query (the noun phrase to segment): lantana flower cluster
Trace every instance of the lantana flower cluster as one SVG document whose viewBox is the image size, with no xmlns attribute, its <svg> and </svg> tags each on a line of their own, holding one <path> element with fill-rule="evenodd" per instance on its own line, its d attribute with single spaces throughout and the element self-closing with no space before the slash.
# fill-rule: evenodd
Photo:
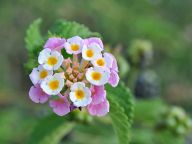
<svg viewBox="0 0 192 144">
<path fill-rule="evenodd" d="M 104 46 L 100 38 L 94 37 L 83 39 L 79 36 L 75 36 L 68 39 L 56 37 L 49 38 L 45 44 L 43 50 L 39 53 L 38 60 L 39 66 L 33 69 L 29 76 L 33 84 L 29 91 L 29 96 L 32 101 L 36 103 L 44 103 L 49 101 L 49 105 L 57 115 L 62 116 L 67 114 L 75 109 L 81 109 L 85 107 L 90 115 L 97 116 L 102 116 L 106 115 L 109 111 L 109 103 L 106 96 L 106 91 L 104 85 L 108 83 L 115 88 L 117 86 L 119 81 L 117 61 L 113 55 L 104 51 Z M 65 50 L 71 57 L 64 57 L 61 52 L 61 51 Z"/>
</svg>

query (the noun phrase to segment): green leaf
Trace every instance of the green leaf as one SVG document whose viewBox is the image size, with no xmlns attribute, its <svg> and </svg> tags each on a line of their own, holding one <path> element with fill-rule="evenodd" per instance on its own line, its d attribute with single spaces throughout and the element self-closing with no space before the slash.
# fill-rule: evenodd
<svg viewBox="0 0 192 144">
<path fill-rule="evenodd" d="M 28 144 L 58 144 L 63 137 L 65 136 L 74 128 L 75 124 L 72 122 L 67 121 L 67 117 L 60 117 L 55 115 L 51 115 L 43 119 L 38 123 L 33 132 L 29 140 Z"/>
<path fill-rule="evenodd" d="M 42 22 L 41 18 L 37 19 L 31 24 L 27 30 L 25 40 L 26 49 L 28 50 L 28 56 L 29 56 L 28 60 L 25 64 L 24 67 L 27 73 L 29 73 L 34 67 L 38 66 L 38 57 L 39 53 L 42 49 L 43 47 L 43 43 L 44 41 L 42 36 L 40 32 L 40 26 Z"/>
<path fill-rule="evenodd" d="M 78 36 L 83 37 L 81 38 L 93 37 L 91 36 L 101 37 L 99 33 L 93 32 L 91 32 L 88 28 L 81 24 L 75 22 L 71 22 L 64 20 L 60 20 L 56 22 L 54 26 L 53 26 L 49 32 L 49 37 L 54 36 L 58 36 L 66 38 L 69 38 L 77 35 Z"/>
<path fill-rule="evenodd" d="M 133 97 L 130 91 L 121 83 L 115 88 L 111 88 L 111 87 L 107 85 L 106 90 L 107 88 L 108 97 L 110 104 L 110 116 L 112 120 L 114 128 L 119 140 L 119 144 L 128 144 L 130 140 L 130 130 L 133 118 Z"/>
<path fill-rule="evenodd" d="M 39 18 L 40 19 L 36 19 L 29 27 L 26 33 L 25 41 L 27 50 L 30 52 L 34 52 L 34 51 L 37 47 L 42 46 L 43 38 L 41 35 L 40 30 L 40 26 L 42 22 L 43 21 Z"/>
</svg>

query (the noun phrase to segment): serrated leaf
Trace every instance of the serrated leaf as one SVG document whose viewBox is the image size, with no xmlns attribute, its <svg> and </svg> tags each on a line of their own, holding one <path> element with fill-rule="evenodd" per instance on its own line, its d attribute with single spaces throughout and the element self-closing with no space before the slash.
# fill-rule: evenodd
<svg viewBox="0 0 192 144">
<path fill-rule="evenodd" d="M 117 135 L 119 140 L 119 144 L 128 144 L 130 140 L 130 128 L 132 123 L 133 115 L 133 99 L 132 95 L 128 89 L 122 84 L 119 84 L 119 86 L 115 88 L 112 88 L 109 86 L 106 87 L 110 104 L 110 113 L 109 113 L 113 123 L 113 126 Z"/>
<path fill-rule="evenodd" d="M 49 32 L 49 36 L 51 37 L 52 36 L 60 36 L 65 38 L 69 38 L 77 35 L 83 38 L 92 37 L 92 36 L 101 37 L 99 33 L 93 32 L 91 32 L 88 28 L 81 24 L 75 22 L 71 22 L 63 20 L 60 20 L 56 22 L 54 26 L 53 26 Z"/>
<path fill-rule="evenodd" d="M 42 45 L 43 40 L 43 36 L 42 38 L 40 31 L 40 26 L 42 22 L 43 21 L 39 18 L 40 19 L 35 20 L 29 27 L 26 33 L 25 41 L 27 50 L 30 52 L 33 52 L 34 50 L 35 49 L 41 45 Z"/>
<path fill-rule="evenodd" d="M 115 88 L 110 87 L 112 86 L 107 85 L 106 88 L 107 91 L 110 96 L 111 97 L 116 101 L 122 106 L 123 106 L 125 110 L 125 114 L 126 114 L 128 118 L 130 123 L 132 123 L 133 119 L 134 104 L 133 95 L 132 95 L 130 90 L 122 83 L 121 83 Z"/>
<path fill-rule="evenodd" d="M 58 144 L 61 139 L 66 135 L 74 128 L 75 124 L 72 122 L 67 121 L 67 117 L 60 117 L 55 115 L 51 115 L 43 119 L 38 123 L 33 132 L 31 136 L 29 142 L 28 140 L 28 144 Z"/>
<path fill-rule="evenodd" d="M 29 73 L 34 67 L 38 66 L 38 62 L 37 58 L 39 53 L 42 49 L 43 45 L 43 41 L 44 41 L 42 36 L 40 32 L 40 26 L 42 22 L 41 18 L 37 19 L 31 24 L 27 30 L 25 40 L 26 49 L 28 50 L 28 56 L 29 56 L 28 60 L 25 64 L 24 67 L 27 73 Z"/>
</svg>

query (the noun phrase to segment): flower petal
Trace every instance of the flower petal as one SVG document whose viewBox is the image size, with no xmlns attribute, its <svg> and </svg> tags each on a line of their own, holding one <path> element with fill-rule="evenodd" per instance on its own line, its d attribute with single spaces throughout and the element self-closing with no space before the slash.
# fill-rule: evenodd
<svg viewBox="0 0 192 144">
<path fill-rule="evenodd" d="M 91 96 L 91 92 L 89 88 L 84 86 L 86 85 L 82 82 L 77 82 L 75 83 L 71 86 L 71 92 L 69 93 L 69 97 L 70 99 L 76 107 L 82 107 L 86 106 L 91 103 L 92 99 Z"/>
<path fill-rule="evenodd" d="M 118 72 L 118 67 L 116 59 L 112 54 L 108 53 L 104 53 L 104 58 L 105 56 L 108 61 L 108 64 L 109 68 L 117 72 Z"/>
<path fill-rule="evenodd" d="M 99 86 L 106 84 L 108 82 L 110 75 L 110 73 L 108 69 L 97 67 L 92 67 L 88 69 L 86 73 L 86 78 L 91 84 Z"/>
<path fill-rule="evenodd" d="M 38 83 L 39 81 L 39 73 L 37 68 L 33 68 L 33 69 L 29 76 L 31 80 L 34 85 Z"/>
<path fill-rule="evenodd" d="M 81 37 L 77 36 L 75 36 L 66 40 L 68 41 L 65 43 L 65 48 L 67 53 L 70 54 L 77 54 L 81 53 L 84 43 L 84 41 Z"/>
<path fill-rule="evenodd" d="M 90 61 L 97 59 L 98 57 L 102 57 L 101 50 L 101 49 L 98 44 L 93 43 L 93 44 L 86 46 L 85 44 L 82 50 L 82 55 L 83 59 Z"/>
<path fill-rule="evenodd" d="M 58 99 L 56 100 L 51 100 L 49 104 L 52 109 L 53 107 L 53 110 L 57 115 L 62 116 L 63 116 L 69 113 L 70 111 L 70 104 L 67 99 L 66 97 L 62 96 Z"/>
<path fill-rule="evenodd" d="M 43 103 L 47 102 L 50 96 L 48 94 L 44 93 L 42 89 L 41 89 L 39 84 L 36 85 L 31 87 L 29 91 L 29 96 L 32 101 L 36 103 Z"/>
<path fill-rule="evenodd" d="M 45 80 L 43 80 L 41 84 L 41 88 L 42 88 L 44 92 L 50 95 L 56 95 L 60 93 L 60 92 L 63 88 L 65 83 L 63 77 L 62 78 L 62 73 L 56 73 L 52 76 L 48 76 Z"/>
<path fill-rule="evenodd" d="M 52 50 L 47 48 L 43 50 L 42 50 L 39 55 L 38 60 L 39 64 L 43 64 L 41 65 L 47 70 L 56 70 L 60 67 L 63 62 L 64 58 L 63 58 L 62 54 L 55 50 L 50 51 Z"/>
<path fill-rule="evenodd" d="M 50 38 L 46 41 L 46 42 L 44 46 L 44 48 L 48 48 L 52 50 L 60 50 L 65 47 L 64 46 L 64 45 L 66 41 L 64 38 L 52 37 Z"/>
<path fill-rule="evenodd" d="M 110 77 L 108 81 L 108 82 L 111 86 L 116 87 L 118 85 L 120 77 L 119 79 L 119 77 L 118 73 L 116 71 L 112 70 L 111 69 Z"/>
<path fill-rule="evenodd" d="M 94 43 L 99 45 L 102 51 L 104 48 L 103 43 L 100 38 L 94 37 L 90 37 L 92 38 L 85 39 L 85 43 L 86 45 L 90 45 Z"/>
<path fill-rule="evenodd" d="M 105 116 L 109 111 L 109 102 L 106 100 L 104 100 L 104 101 L 100 103 L 95 105 L 91 103 L 92 104 L 88 105 L 88 108 L 87 106 L 89 114 L 93 116 Z"/>
<path fill-rule="evenodd" d="M 98 104 L 102 102 L 106 99 L 106 89 L 105 91 L 104 86 L 93 86 L 93 84 L 91 88 L 92 94 L 92 102 L 91 103 L 95 105 L 96 104 Z"/>
</svg>

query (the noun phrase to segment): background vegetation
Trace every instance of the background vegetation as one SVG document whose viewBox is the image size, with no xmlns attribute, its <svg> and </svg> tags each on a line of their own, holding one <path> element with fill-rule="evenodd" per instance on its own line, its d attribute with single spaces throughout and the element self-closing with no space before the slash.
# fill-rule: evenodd
<svg viewBox="0 0 192 144">
<path fill-rule="evenodd" d="M 28 97 L 28 91 L 31 84 L 26 71 L 24 69 L 24 63 L 26 63 L 28 58 L 27 51 L 25 47 L 24 39 L 27 29 L 31 22 L 40 17 L 44 20 L 41 26 L 42 33 L 46 34 L 47 31 L 57 19 L 64 19 L 81 23 L 89 27 L 93 31 L 99 32 L 102 36 L 107 48 L 112 51 L 117 55 L 122 79 L 125 82 L 126 86 L 131 88 L 132 93 L 135 93 L 136 82 L 139 76 L 147 71 L 149 76 L 155 75 L 150 88 L 158 89 L 158 92 L 151 96 L 156 98 L 150 99 L 145 94 L 144 98 L 135 101 L 135 117 L 131 135 L 132 139 L 132 143 L 138 144 L 153 143 L 168 144 L 183 143 L 191 144 L 190 139 L 190 132 L 186 135 L 178 136 L 169 132 L 169 129 L 162 131 L 158 129 L 156 133 L 156 126 L 161 119 L 160 111 L 164 108 L 174 105 L 181 106 L 191 115 L 192 85 L 192 50 L 191 46 L 192 32 L 192 0 L 139 0 L 135 1 L 131 0 L 110 0 L 106 1 L 100 0 L 57 0 L 53 1 L 49 0 L 19 0 L 15 1 L 11 0 L 0 0 L 0 41 L 1 46 L 0 61 L 0 143 L 7 144 L 26 143 L 30 137 L 34 127 L 42 117 L 46 116 L 50 112 L 45 105 L 41 106 L 31 102 Z M 97 119 L 87 125 L 80 124 L 71 132 L 64 137 L 61 143 L 78 144 L 83 144 L 88 142 L 108 144 L 117 143 L 117 139 L 111 127 L 109 117 L 101 119 Z M 153 58 L 147 66 L 142 66 L 134 63 L 131 59 L 130 50 L 134 45 L 135 40 L 146 40 L 152 44 Z"/>
</svg>

